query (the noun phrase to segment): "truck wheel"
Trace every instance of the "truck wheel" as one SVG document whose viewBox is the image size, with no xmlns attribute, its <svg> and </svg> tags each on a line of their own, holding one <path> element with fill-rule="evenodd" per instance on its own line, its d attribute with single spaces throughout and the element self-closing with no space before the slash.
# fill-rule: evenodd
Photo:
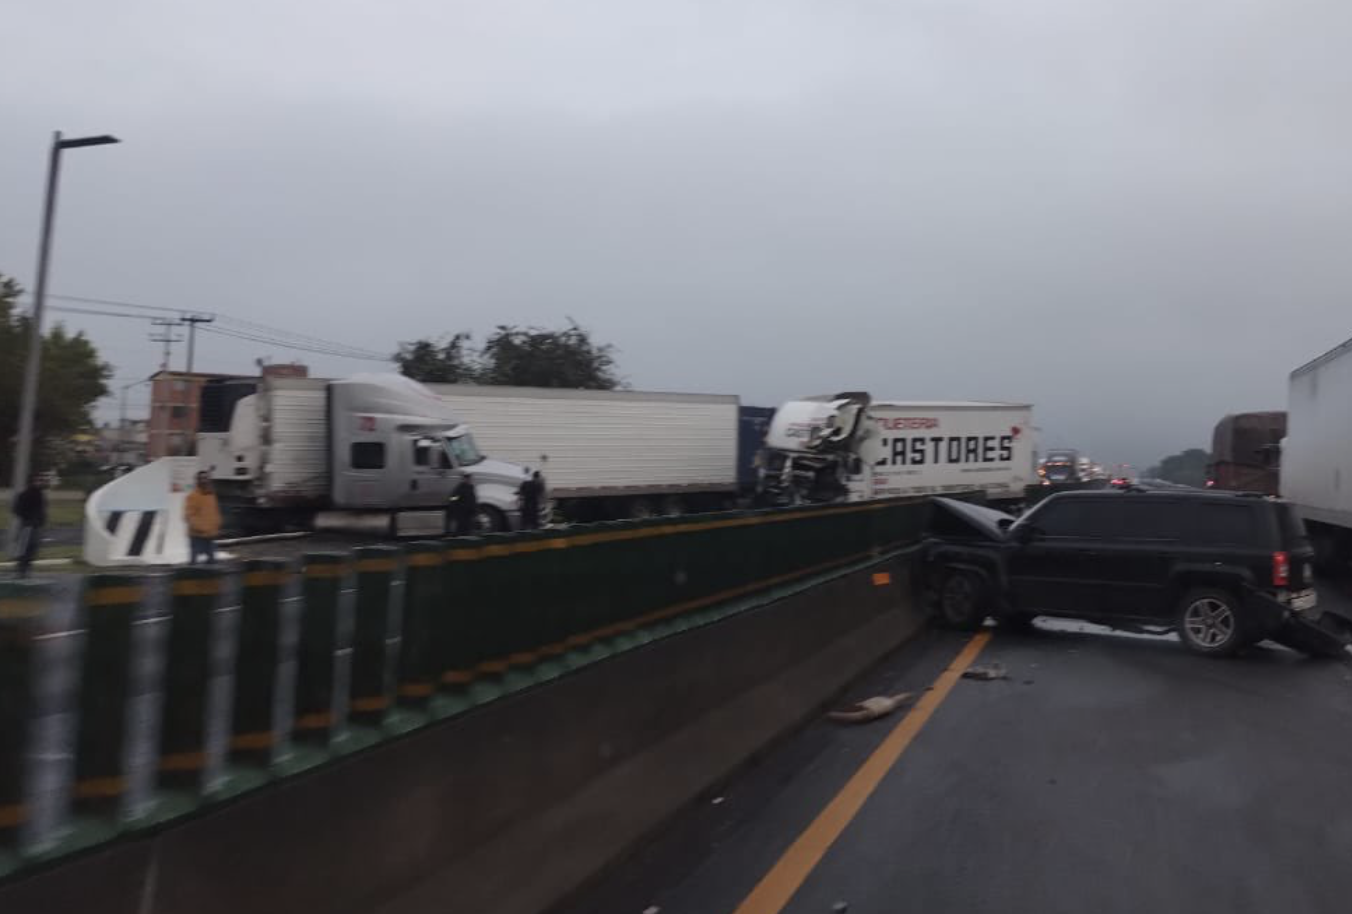
<svg viewBox="0 0 1352 914">
<path fill-rule="evenodd" d="M 938 596 L 938 619 L 947 627 L 963 630 L 974 630 L 983 624 L 987 615 L 986 587 L 984 581 L 977 575 L 967 571 L 955 570 L 948 573 L 941 584 Z"/>
<path fill-rule="evenodd" d="M 1246 644 L 1244 627 L 1239 602 L 1232 593 L 1218 588 L 1202 587 L 1190 590 L 1180 601 L 1178 613 L 1177 632 L 1184 645 L 1194 652 L 1210 656 L 1231 656 Z"/>
<path fill-rule="evenodd" d="M 488 505 L 482 505 L 477 508 L 475 516 L 475 524 L 476 534 L 505 532 L 508 528 L 505 516 L 497 509 Z"/>
</svg>

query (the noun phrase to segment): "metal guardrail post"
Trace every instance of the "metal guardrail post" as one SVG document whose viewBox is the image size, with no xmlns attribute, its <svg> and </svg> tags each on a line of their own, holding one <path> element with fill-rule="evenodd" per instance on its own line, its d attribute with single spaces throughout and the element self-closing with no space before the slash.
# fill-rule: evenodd
<svg viewBox="0 0 1352 914">
<path fill-rule="evenodd" d="M 434 614 L 449 611 L 441 588 L 445 546 L 438 542 L 420 541 L 405 545 L 405 597 L 396 689 L 397 701 L 402 708 L 417 711 L 425 710 L 435 690 L 438 673 L 434 660 L 432 637 L 432 622 Z"/>
<path fill-rule="evenodd" d="M 475 573 L 475 602 L 472 608 L 475 629 L 480 647 L 479 654 L 481 658 L 475 665 L 474 680 L 470 689 L 471 698 L 476 704 L 493 700 L 506 692 L 504 680 L 509 668 L 507 656 L 510 642 L 509 627 L 512 622 L 504 601 L 509 589 L 504 582 L 502 574 L 504 560 L 510 552 L 511 536 L 506 534 L 489 534 L 482 537 L 479 563 Z"/>
<path fill-rule="evenodd" d="M 222 572 L 213 566 L 190 566 L 174 570 L 170 583 L 171 617 L 163 687 L 164 697 L 160 738 L 159 779 L 163 786 L 201 791 L 207 761 L 206 745 L 207 733 L 206 711 L 211 668 L 212 614 L 217 605 L 222 586 Z"/>
<path fill-rule="evenodd" d="M 431 704 L 435 716 L 449 716 L 476 704 L 471 688 L 475 681 L 477 664 L 486 658 L 484 651 L 485 640 L 481 628 L 483 616 L 479 609 L 481 602 L 480 582 L 483 540 L 476 537 L 460 537 L 449 543 L 444 555 L 442 587 L 447 605 L 435 617 L 433 628 L 433 653 L 438 675 L 438 693 Z"/>
<path fill-rule="evenodd" d="M 303 600 L 297 662 L 293 737 L 296 743 L 327 750 L 335 735 L 338 722 L 334 717 L 336 656 L 339 640 L 339 601 L 344 579 L 349 571 L 348 556 L 340 553 L 306 553 L 302 562 L 302 584 Z"/>
<path fill-rule="evenodd" d="M 393 546 L 368 546 L 354 549 L 353 556 L 356 579 L 356 591 L 352 670 L 350 694 L 350 717 L 355 722 L 379 726 L 386 717 L 391 706 L 392 680 L 387 644 L 390 621 L 390 593 L 399 568 L 400 550 Z"/>
<path fill-rule="evenodd" d="M 232 762 L 266 767 L 272 762 L 277 749 L 277 735 L 274 730 L 274 712 L 280 651 L 281 602 L 284 589 L 293 574 L 290 564 L 282 560 L 255 559 L 245 562 L 242 582 L 239 639 L 234 688 L 232 732 L 229 757 Z"/>
<path fill-rule="evenodd" d="M 130 689 L 132 623 L 145 593 L 140 577 L 118 574 L 95 574 L 86 579 L 82 603 L 82 621 L 86 635 L 79 687 L 75 775 L 73 790 L 74 807 L 78 812 L 118 815 L 127 787 L 124 756 L 127 699 Z"/>
<path fill-rule="evenodd" d="M 19 848 L 25 826 L 30 816 L 25 790 L 26 762 L 30 748 L 31 731 L 37 663 L 37 644 L 47 588 L 40 584 L 0 584 L 0 854 Z"/>
</svg>

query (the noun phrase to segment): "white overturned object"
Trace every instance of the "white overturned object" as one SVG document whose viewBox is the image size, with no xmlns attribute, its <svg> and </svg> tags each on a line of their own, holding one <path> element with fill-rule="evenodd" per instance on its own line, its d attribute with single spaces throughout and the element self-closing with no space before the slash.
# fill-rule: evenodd
<svg viewBox="0 0 1352 914">
<path fill-rule="evenodd" d="M 180 564 L 189 561 L 189 545 L 183 511 L 184 500 L 198 468 L 197 457 L 170 457 L 156 460 L 108 483 L 91 494 L 85 505 L 83 556 L 88 564 L 101 567 L 131 565 Z"/>
</svg>

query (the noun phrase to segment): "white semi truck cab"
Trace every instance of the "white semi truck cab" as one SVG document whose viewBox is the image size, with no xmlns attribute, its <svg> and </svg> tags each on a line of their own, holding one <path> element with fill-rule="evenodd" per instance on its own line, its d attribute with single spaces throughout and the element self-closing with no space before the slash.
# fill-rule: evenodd
<svg viewBox="0 0 1352 914">
<path fill-rule="evenodd" d="M 439 535 L 445 532 L 446 509 L 454 489 L 466 474 L 473 480 L 479 505 L 478 527 L 487 532 L 519 526 L 518 489 L 529 473 L 523 466 L 490 459 L 479 451 L 469 427 L 457 419 L 446 403 L 417 381 L 395 374 L 366 374 L 343 380 L 262 378 L 254 392 L 238 398 L 230 409 L 227 429 L 202 432 L 198 438 L 199 464 L 212 474 L 222 501 L 253 530 L 300 526 L 413 535 Z"/>
</svg>

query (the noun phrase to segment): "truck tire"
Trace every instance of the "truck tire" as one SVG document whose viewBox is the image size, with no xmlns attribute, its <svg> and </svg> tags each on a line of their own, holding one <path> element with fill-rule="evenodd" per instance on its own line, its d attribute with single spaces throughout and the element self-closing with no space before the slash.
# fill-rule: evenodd
<svg viewBox="0 0 1352 914">
<path fill-rule="evenodd" d="M 937 618 L 944 627 L 970 631 L 981 627 L 988 613 L 988 595 L 985 581 L 978 575 L 968 571 L 954 569 L 945 574 L 939 588 L 937 606 Z"/>
<path fill-rule="evenodd" d="M 1200 587 L 1189 590 L 1183 597 L 1178 606 L 1177 634 L 1186 647 L 1196 653 L 1217 657 L 1232 656 L 1249 642 L 1240 602 L 1232 592 L 1215 587 Z"/>
<path fill-rule="evenodd" d="M 506 519 L 502 512 L 490 505 L 478 505 L 475 516 L 475 529 L 477 534 L 506 532 L 509 528 Z"/>
</svg>

